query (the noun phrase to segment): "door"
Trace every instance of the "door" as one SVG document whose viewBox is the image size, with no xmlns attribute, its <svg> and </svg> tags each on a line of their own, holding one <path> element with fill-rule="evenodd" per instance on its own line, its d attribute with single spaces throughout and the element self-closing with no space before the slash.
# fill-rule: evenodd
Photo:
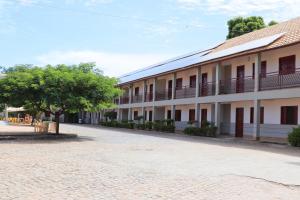
<svg viewBox="0 0 300 200">
<path fill-rule="evenodd" d="M 152 101 L 153 99 L 153 84 L 150 84 L 149 89 L 149 101 Z"/>
<path fill-rule="evenodd" d="M 149 121 L 153 121 L 153 120 L 152 117 L 153 119 L 152 114 L 154 112 L 151 111 L 149 111 Z"/>
<path fill-rule="evenodd" d="M 208 94 L 208 75 L 209 74 L 206 73 L 202 74 L 201 89 L 201 96 L 207 96 Z"/>
<path fill-rule="evenodd" d="M 243 93 L 244 91 L 244 85 L 245 71 L 245 67 L 243 66 L 238 66 L 237 68 L 237 72 L 236 87 L 236 93 Z"/>
<path fill-rule="evenodd" d="M 177 80 L 176 78 L 176 89 L 178 90 L 182 89 L 182 85 L 183 87 L 182 82 L 183 82 L 182 78 L 178 78 Z"/>
<path fill-rule="evenodd" d="M 204 127 L 207 122 L 207 109 L 201 109 L 201 127 Z"/>
<path fill-rule="evenodd" d="M 244 122 L 244 108 L 236 108 L 236 122 L 235 133 L 236 137 L 243 137 L 243 130 L 244 126 L 243 128 Z"/>
<path fill-rule="evenodd" d="M 279 74 L 282 75 L 290 74 L 295 73 L 295 66 L 296 58 L 294 54 L 293 56 L 283 57 L 279 59 Z"/>
<path fill-rule="evenodd" d="M 196 75 L 192 75 L 194 76 L 190 76 L 190 88 L 196 88 Z"/>
<path fill-rule="evenodd" d="M 172 119 L 172 114 L 171 110 L 168 110 L 167 113 L 167 119 Z"/>
<path fill-rule="evenodd" d="M 189 120 L 190 122 L 194 122 L 195 120 L 195 109 L 190 109 L 189 112 Z"/>
<path fill-rule="evenodd" d="M 170 80 L 168 82 L 168 99 L 171 99 L 172 97 L 172 92 L 173 82 L 174 81 Z"/>
</svg>

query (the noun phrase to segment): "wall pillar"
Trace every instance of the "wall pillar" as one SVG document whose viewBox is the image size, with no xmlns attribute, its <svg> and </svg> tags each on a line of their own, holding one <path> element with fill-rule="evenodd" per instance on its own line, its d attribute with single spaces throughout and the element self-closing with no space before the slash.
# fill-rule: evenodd
<svg viewBox="0 0 300 200">
<path fill-rule="evenodd" d="M 128 108 L 128 119 L 129 121 L 132 120 L 132 108 Z"/>
<path fill-rule="evenodd" d="M 175 105 L 171 105 L 171 119 L 175 121 L 175 116 L 176 106 Z"/>
<path fill-rule="evenodd" d="M 172 83 L 172 100 L 176 98 L 176 82 L 177 76 L 176 71 L 174 74 L 173 72 Z"/>
<path fill-rule="evenodd" d="M 129 104 L 133 103 L 132 102 L 133 94 L 133 85 L 130 85 L 129 88 Z"/>
<path fill-rule="evenodd" d="M 200 104 L 198 103 L 196 104 L 195 105 L 195 115 L 196 127 L 200 127 Z"/>
<path fill-rule="evenodd" d="M 142 115 L 140 116 L 143 116 L 143 122 L 147 121 L 146 120 L 145 111 L 145 107 L 143 105 L 142 110 Z"/>
<path fill-rule="evenodd" d="M 200 95 L 200 85 L 202 81 L 200 80 L 202 79 L 201 74 L 201 67 L 199 67 L 197 68 L 196 81 L 196 97 L 199 97 Z"/>
<path fill-rule="evenodd" d="M 144 80 L 143 85 L 143 89 L 142 102 L 145 102 L 146 98 L 146 90 L 147 84 L 146 80 Z"/>
<path fill-rule="evenodd" d="M 153 85 L 153 102 L 157 101 L 156 100 L 156 90 L 157 78 L 154 78 Z M 153 112 L 154 112 L 154 111 L 153 110 Z"/>
<path fill-rule="evenodd" d="M 215 110 L 215 117 L 214 115 L 215 121 L 214 121 L 216 128 L 217 126 L 217 135 L 220 135 L 221 131 L 221 104 L 218 102 L 216 102 L 214 108 L 215 106 L 214 112 Z"/>
<path fill-rule="evenodd" d="M 257 92 L 260 90 L 260 82 L 261 66 L 261 53 L 257 53 L 259 54 L 256 54 L 255 61 L 255 74 L 254 72 L 255 78 L 254 87 L 254 91 Z"/>
<path fill-rule="evenodd" d="M 152 121 L 155 122 L 156 118 L 156 109 L 154 105 L 152 108 Z"/>
<path fill-rule="evenodd" d="M 256 100 L 258 99 L 254 100 L 254 114 L 253 131 L 253 138 L 257 140 L 261 139 L 260 138 L 260 112 L 261 104 L 261 100 Z"/>
<path fill-rule="evenodd" d="M 220 75 L 221 69 L 221 63 L 217 63 L 216 68 L 216 75 L 215 73 L 216 80 L 216 84 L 215 95 L 219 95 L 220 93 L 220 83 L 221 73 Z"/>
</svg>

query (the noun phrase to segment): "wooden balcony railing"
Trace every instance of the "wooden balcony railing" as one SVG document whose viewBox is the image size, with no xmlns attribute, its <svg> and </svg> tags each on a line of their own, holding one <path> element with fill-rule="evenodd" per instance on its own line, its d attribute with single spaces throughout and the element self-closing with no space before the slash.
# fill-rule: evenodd
<svg viewBox="0 0 300 200">
<path fill-rule="evenodd" d="M 132 103 L 139 103 L 143 102 L 143 95 L 134 95 L 132 98 Z"/>
<path fill-rule="evenodd" d="M 209 82 L 205 84 L 200 84 L 199 89 L 199 95 L 202 97 L 207 96 L 211 96 L 215 95 L 216 90 L 216 86 L 215 82 Z"/>
<path fill-rule="evenodd" d="M 238 93 L 253 92 L 254 90 L 254 80 L 252 76 L 248 76 L 243 79 L 236 79 L 236 78 L 225 80 L 221 80 L 220 83 L 220 94 L 231 94 Z"/>
<path fill-rule="evenodd" d="M 194 86 L 185 86 L 181 88 L 176 88 L 175 97 L 177 99 L 188 98 L 192 98 L 196 96 L 196 87 Z"/>
<path fill-rule="evenodd" d="M 262 91 L 267 90 L 282 89 L 287 88 L 300 87 L 300 68 L 297 68 L 295 71 L 282 73 L 276 72 L 267 73 L 265 77 L 260 77 L 260 85 L 259 89 Z"/>
<path fill-rule="evenodd" d="M 166 89 L 167 90 L 162 90 L 156 91 L 156 101 L 170 100 L 172 97 L 172 90 Z"/>
<path fill-rule="evenodd" d="M 129 102 L 129 97 L 128 96 L 124 96 L 120 98 L 120 104 L 128 104 Z"/>
</svg>

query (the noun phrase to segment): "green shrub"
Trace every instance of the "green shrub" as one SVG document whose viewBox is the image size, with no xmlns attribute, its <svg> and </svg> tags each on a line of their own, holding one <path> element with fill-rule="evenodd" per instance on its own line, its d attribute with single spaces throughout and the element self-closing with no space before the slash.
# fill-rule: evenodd
<svg viewBox="0 0 300 200">
<path fill-rule="evenodd" d="M 145 129 L 148 130 L 152 130 L 153 126 L 153 123 L 150 121 L 149 121 L 145 123 Z"/>
<path fill-rule="evenodd" d="M 205 122 L 201 128 L 191 126 L 187 127 L 184 129 L 184 133 L 188 135 L 200 136 L 211 137 L 216 137 L 217 129 L 217 128 L 213 123 Z"/>
<path fill-rule="evenodd" d="M 293 128 L 293 131 L 289 133 L 288 138 L 288 140 L 291 145 L 296 147 L 300 147 L 300 127 L 296 127 L 298 128 Z"/>
</svg>

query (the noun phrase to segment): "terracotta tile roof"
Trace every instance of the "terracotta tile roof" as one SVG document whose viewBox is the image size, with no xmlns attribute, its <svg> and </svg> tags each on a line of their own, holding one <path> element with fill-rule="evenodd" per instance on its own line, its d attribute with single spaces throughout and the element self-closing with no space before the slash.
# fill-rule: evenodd
<svg viewBox="0 0 300 200">
<path fill-rule="evenodd" d="M 216 52 L 233 47 L 239 45 L 255 40 L 266 37 L 285 32 L 285 35 L 273 43 L 266 47 L 263 48 L 266 49 L 270 49 L 279 47 L 284 46 L 295 43 L 300 42 L 300 17 L 299 17 L 278 24 L 273 26 L 269 27 L 256 31 L 225 41 L 223 44 L 213 50 L 212 53 Z"/>
</svg>

